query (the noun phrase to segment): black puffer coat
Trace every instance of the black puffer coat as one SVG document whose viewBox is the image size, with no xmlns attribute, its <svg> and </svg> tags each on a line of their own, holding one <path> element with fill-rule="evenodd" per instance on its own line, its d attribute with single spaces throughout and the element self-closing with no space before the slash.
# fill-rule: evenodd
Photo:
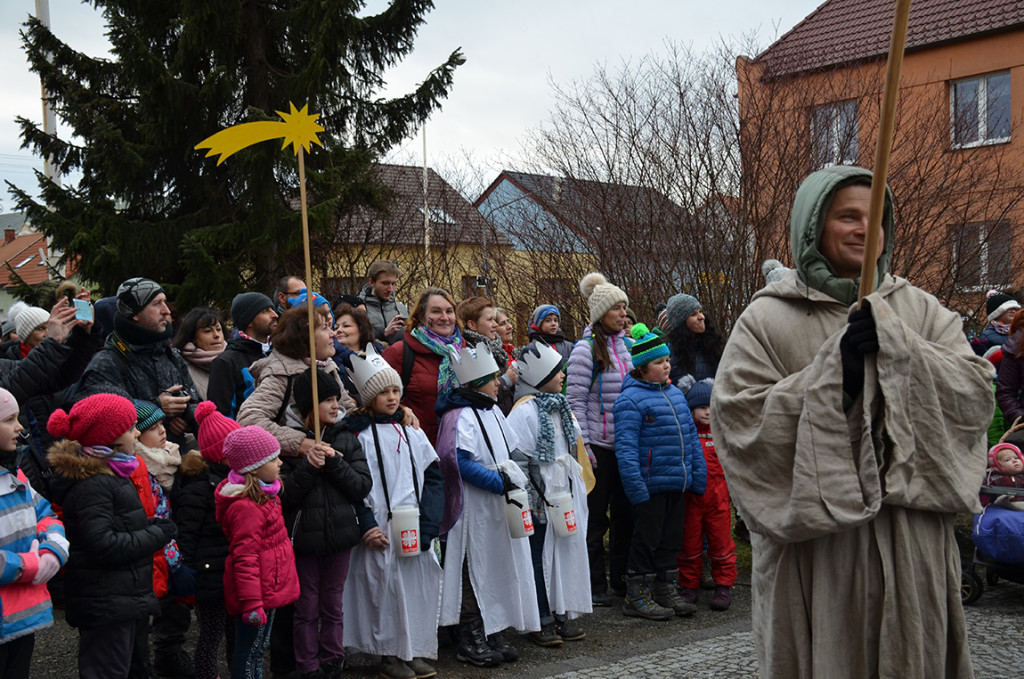
<svg viewBox="0 0 1024 679">
<path fill-rule="evenodd" d="M 5 388 L 13 394 L 20 404 L 28 402 L 33 396 L 49 393 L 63 389 L 75 382 L 82 370 L 69 370 L 75 375 L 71 378 L 65 371 L 65 365 L 73 366 L 79 358 L 87 363 L 96 349 L 89 351 L 87 356 L 77 356 L 84 348 L 76 342 L 81 338 L 85 338 L 85 342 L 94 341 L 91 336 L 76 328 L 72 332 L 67 344 L 62 344 L 51 338 L 46 338 L 22 360 L 16 361 L 0 358 L 0 387 Z"/>
<path fill-rule="evenodd" d="M 181 484 L 172 494 L 172 515 L 178 527 L 177 541 L 184 565 L 196 571 L 196 601 L 210 601 L 223 600 L 224 592 L 223 578 L 229 546 L 228 540 L 215 517 L 214 489 L 228 476 L 229 468 L 224 465 L 203 461 L 199 455 L 192 452 L 183 458 L 176 484 Z"/>
<path fill-rule="evenodd" d="M 356 517 L 356 511 L 371 489 L 372 479 L 365 455 L 356 437 L 335 425 L 324 430 L 322 440 L 332 446 L 338 454 L 326 460 L 323 468 L 317 469 L 305 458 L 281 458 L 294 466 L 286 479 L 281 495 L 286 525 L 293 539 L 293 547 L 296 554 L 321 556 L 335 554 L 359 544 L 361 540 L 361 532 Z"/>
<path fill-rule="evenodd" d="M 103 460 L 79 454 L 78 443 L 62 440 L 51 446 L 48 458 L 56 473 L 52 486 L 56 502 L 62 506 L 64 527 L 70 546 L 65 578 L 66 620 L 71 626 L 88 628 L 139 619 L 158 612 L 159 608 L 153 590 L 153 554 L 175 536 L 174 524 L 167 519 L 148 519 L 131 478 L 118 477 Z"/>
</svg>

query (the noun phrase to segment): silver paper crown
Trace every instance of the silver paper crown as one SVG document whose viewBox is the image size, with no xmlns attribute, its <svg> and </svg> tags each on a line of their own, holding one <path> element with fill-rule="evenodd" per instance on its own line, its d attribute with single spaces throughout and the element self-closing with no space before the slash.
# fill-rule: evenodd
<svg viewBox="0 0 1024 679">
<path fill-rule="evenodd" d="M 392 369 L 390 365 L 377 353 L 372 343 L 367 343 L 365 350 L 365 358 L 355 355 L 351 356 L 353 379 L 356 385 L 357 389 L 361 392 L 366 384 L 373 376 L 382 371 L 388 369 Z"/>
<path fill-rule="evenodd" d="M 516 364 L 517 373 L 522 381 L 531 387 L 538 388 L 551 379 L 557 371 L 561 369 L 563 361 L 561 354 L 554 348 L 541 342 L 534 341 L 524 347 Z"/>
<path fill-rule="evenodd" d="M 476 380 L 499 372 L 498 366 L 486 345 L 481 342 L 473 349 L 467 346 L 457 350 L 454 346 L 449 346 L 449 352 L 453 368 L 460 385 L 466 385 Z"/>
</svg>

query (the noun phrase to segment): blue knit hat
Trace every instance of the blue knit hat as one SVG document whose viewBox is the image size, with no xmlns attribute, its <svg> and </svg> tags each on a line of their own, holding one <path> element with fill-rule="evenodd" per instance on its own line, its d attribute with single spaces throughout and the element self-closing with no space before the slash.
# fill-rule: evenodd
<svg viewBox="0 0 1024 679">
<path fill-rule="evenodd" d="M 631 333 L 636 342 L 630 348 L 633 366 L 639 368 L 660 358 L 669 357 L 670 352 L 664 338 L 649 331 L 648 327 L 642 323 L 638 323 L 633 326 Z"/>
<path fill-rule="evenodd" d="M 528 329 L 538 331 L 543 320 L 549 315 L 554 314 L 560 318 L 560 311 L 555 305 L 540 305 L 534 309 L 529 318 L 528 325 Z"/>
<path fill-rule="evenodd" d="M 685 394 L 690 411 L 700 407 L 709 407 L 712 393 L 713 380 L 709 379 L 705 379 L 693 384 Z"/>
<path fill-rule="evenodd" d="M 158 423 L 165 419 L 166 415 L 159 406 L 151 402 L 143 400 L 134 400 L 137 416 L 137 420 L 136 427 L 140 433 L 144 432 Z"/>
</svg>

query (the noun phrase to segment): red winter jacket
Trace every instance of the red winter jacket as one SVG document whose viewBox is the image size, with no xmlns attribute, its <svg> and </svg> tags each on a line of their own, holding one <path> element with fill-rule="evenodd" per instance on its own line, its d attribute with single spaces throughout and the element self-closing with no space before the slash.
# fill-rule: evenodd
<svg viewBox="0 0 1024 679">
<path fill-rule="evenodd" d="M 129 477 L 135 487 L 138 494 L 147 518 L 154 519 L 156 503 L 152 491 L 147 465 L 142 457 L 136 456 L 138 467 Z M 153 588 L 156 598 L 163 598 L 168 592 L 169 570 L 163 547 L 154 552 L 153 561 Z"/>
<path fill-rule="evenodd" d="M 410 408 L 419 420 L 422 429 L 432 445 L 436 445 L 438 426 L 438 419 L 434 409 L 437 398 L 437 385 L 442 357 L 434 353 L 409 333 L 405 333 L 403 340 L 391 345 L 384 350 L 382 356 L 401 377 L 405 342 L 416 356 L 408 386 L 404 389 L 402 403 Z"/>
<path fill-rule="evenodd" d="M 224 582 L 225 608 L 230 615 L 240 615 L 262 607 L 266 612 L 296 601 L 300 590 L 296 571 L 294 555 L 284 522 L 279 498 L 275 496 L 261 506 L 248 498 L 237 495 L 242 487 L 225 479 L 215 489 L 215 515 L 229 542 L 229 552 L 225 563 Z"/>
</svg>

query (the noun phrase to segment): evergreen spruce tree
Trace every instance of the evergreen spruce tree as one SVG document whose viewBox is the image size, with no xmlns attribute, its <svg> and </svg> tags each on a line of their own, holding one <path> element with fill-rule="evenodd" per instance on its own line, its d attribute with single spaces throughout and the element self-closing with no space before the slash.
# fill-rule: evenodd
<svg viewBox="0 0 1024 679">
<path fill-rule="evenodd" d="M 306 157 L 310 224 L 313 233 L 327 236 L 337 215 L 364 205 L 382 206 L 386 193 L 372 182 L 369 167 L 375 159 L 414 132 L 449 93 L 455 68 L 465 60 L 457 49 L 411 93 L 394 99 L 379 98 L 384 72 L 412 50 L 415 33 L 434 4 L 429 0 L 394 0 L 379 15 L 361 16 L 366 0 L 186 0 L 182 2 L 139 2 L 135 0 L 91 0 L 103 12 L 114 58 L 99 59 L 74 51 L 34 18 L 28 19 L 21 36 L 32 70 L 39 74 L 59 116 L 73 129 L 76 140 L 56 139 L 28 119 L 19 118 L 24 146 L 40 156 L 54 158 L 63 173 L 81 172 L 77 186 L 59 187 L 39 175 L 41 201 L 9 184 L 19 206 L 66 256 L 78 258 L 82 275 L 110 295 L 123 279 L 143 274 L 169 286 L 180 309 L 204 302 L 227 303 L 239 290 L 270 290 L 279 275 L 302 273 L 298 180 L 293 155 L 271 141 L 248 148 L 219 166 L 192 147 L 226 126 L 254 120 L 278 120 L 274 110 L 288 111 L 289 101 L 320 115 L 322 146 Z"/>
</svg>

